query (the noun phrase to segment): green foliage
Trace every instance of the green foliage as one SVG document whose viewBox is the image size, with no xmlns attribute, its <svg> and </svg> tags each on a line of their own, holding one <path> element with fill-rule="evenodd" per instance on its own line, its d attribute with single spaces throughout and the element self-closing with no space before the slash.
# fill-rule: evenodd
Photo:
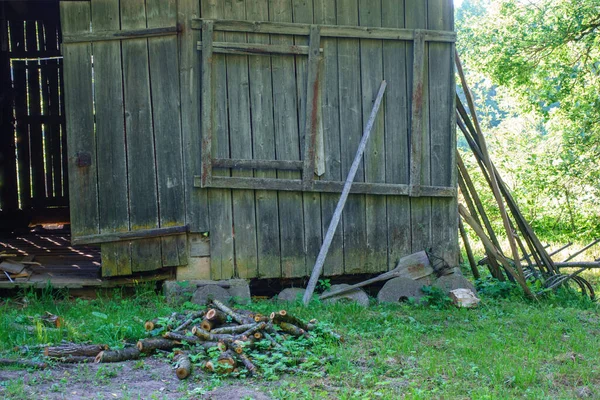
<svg viewBox="0 0 600 400">
<path fill-rule="evenodd" d="M 485 296 L 493 298 L 506 298 L 513 297 L 520 294 L 520 290 L 517 285 L 508 281 L 500 281 L 494 278 L 490 277 L 486 277 L 476 281 L 475 285 L 477 289 L 479 294 Z"/>
<path fill-rule="evenodd" d="M 441 289 L 437 287 L 431 286 L 423 286 L 421 289 L 425 295 L 423 298 L 423 302 L 432 308 L 441 309 L 447 308 L 451 306 L 452 302 L 448 295 Z"/>
</svg>

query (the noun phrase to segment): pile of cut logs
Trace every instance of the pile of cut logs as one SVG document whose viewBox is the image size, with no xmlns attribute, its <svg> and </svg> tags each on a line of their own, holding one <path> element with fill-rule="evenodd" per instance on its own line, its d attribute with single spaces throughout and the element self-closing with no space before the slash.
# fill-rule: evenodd
<svg viewBox="0 0 600 400">
<path fill-rule="evenodd" d="M 184 379 L 191 373 L 192 363 L 191 356 L 200 353 L 200 349 L 216 351 L 219 355 L 216 362 L 209 360 L 204 362 L 203 366 L 206 371 L 220 373 L 230 373 L 241 365 L 247 370 L 249 375 L 255 375 L 258 371 L 247 351 L 254 348 L 257 341 L 268 340 L 268 349 L 283 348 L 282 341 L 290 337 L 309 337 L 318 333 L 314 330 L 318 321 L 305 322 L 289 314 L 284 309 L 267 315 L 263 315 L 246 310 L 231 308 L 217 300 L 213 300 L 208 309 L 196 312 L 176 313 L 166 318 L 159 318 L 145 322 L 145 327 L 150 337 L 139 340 L 136 345 L 111 351 L 106 345 L 87 345 L 67 344 L 45 348 L 44 353 L 48 358 L 60 362 L 94 362 L 98 363 L 117 362 L 139 358 L 143 354 L 151 354 L 157 351 L 174 351 L 175 355 L 176 374 L 179 379 Z M 333 332 L 318 329 L 319 334 L 324 334 L 336 340 L 343 339 Z"/>
</svg>

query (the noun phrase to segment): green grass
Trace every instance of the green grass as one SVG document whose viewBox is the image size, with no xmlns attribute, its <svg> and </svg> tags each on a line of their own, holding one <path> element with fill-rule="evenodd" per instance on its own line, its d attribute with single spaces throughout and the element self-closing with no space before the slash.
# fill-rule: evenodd
<svg viewBox="0 0 600 400">
<path fill-rule="evenodd" d="M 296 303 L 285 307 L 292 314 L 305 319 L 315 318 L 344 336 L 345 341 L 317 340 L 311 350 L 317 359 L 329 361 L 313 370 L 323 372 L 322 378 L 312 375 L 278 376 L 277 371 L 271 371 L 270 380 L 261 378 L 246 384 L 260 387 L 275 398 L 288 399 L 322 398 L 359 399 L 395 399 L 404 397 L 414 399 L 447 398 L 499 399 L 524 398 L 573 398 L 584 392 L 600 397 L 600 370 L 598 352 L 600 345 L 600 319 L 598 305 L 570 293 L 560 293 L 536 302 L 527 301 L 513 291 L 501 294 L 509 297 L 490 297 L 497 294 L 493 292 L 489 295 L 483 293 L 481 306 L 473 311 L 441 306 L 388 305 L 364 308 L 351 304 L 326 305 L 316 302 L 306 308 Z M 79 342 L 88 341 L 116 346 L 144 337 L 143 320 L 173 312 L 162 297 L 142 286 L 133 297 L 124 297 L 117 291 L 110 298 L 104 297 L 94 300 L 57 300 L 47 295 L 40 297 L 27 292 L 23 298 L 6 301 L 0 308 L 0 348 L 4 356 L 11 356 L 14 346 L 58 342 L 62 339 Z M 66 327 L 62 332 L 45 333 L 43 326 L 35 335 L 9 328 L 19 317 L 39 315 L 46 310 L 65 317 Z M 202 381 L 203 387 L 227 384 L 245 384 L 238 378 L 209 378 L 200 372 L 186 383 L 186 391 L 192 399 Z M 265 313 L 277 310 L 282 306 L 263 300 L 247 307 Z M 24 383 L 16 381 L 4 386 L 5 393 L 14 393 L 17 399 Z M 108 369 L 100 370 L 101 378 L 105 378 Z"/>
</svg>

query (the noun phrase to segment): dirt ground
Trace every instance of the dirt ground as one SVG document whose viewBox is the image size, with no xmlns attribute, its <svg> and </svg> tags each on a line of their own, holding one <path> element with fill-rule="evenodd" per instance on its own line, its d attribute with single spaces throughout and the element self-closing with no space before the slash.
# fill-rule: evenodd
<svg viewBox="0 0 600 400">
<path fill-rule="evenodd" d="M 269 387 L 267 383 L 226 381 L 219 381 L 201 372 L 196 372 L 186 380 L 180 381 L 168 361 L 150 357 L 142 360 L 110 364 L 60 364 L 44 370 L 26 372 L 19 370 L 0 370 L 0 399 L 46 399 L 50 400 L 67 399 L 193 399 L 247 400 L 267 400 L 272 399 L 267 393 Z"/>
</svg>

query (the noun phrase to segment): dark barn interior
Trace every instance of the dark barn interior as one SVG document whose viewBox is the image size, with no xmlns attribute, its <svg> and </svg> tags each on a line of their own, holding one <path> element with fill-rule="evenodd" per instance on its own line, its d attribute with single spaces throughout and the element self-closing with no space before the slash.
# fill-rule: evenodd
<svg viewBox="0 0 600 400">
<path fill-rule="evenodd" d="M 63 60 L 60 49 L 61 33 L 58 1 L 1 1 L 0 7 L 0 254 L 4 260 L 26 261 L 28 272 L 15 279 L 0 270 L 0 286 L 11 287 L 15 282 L 44 286 L 49 279 L 56 286 L 68 286 L 71 281 L 94 283 L 99 282 L 100 257 L 98 247 L 72 247 L 70 242 L 66 136 L 63 94 Z"/>
</svg>

